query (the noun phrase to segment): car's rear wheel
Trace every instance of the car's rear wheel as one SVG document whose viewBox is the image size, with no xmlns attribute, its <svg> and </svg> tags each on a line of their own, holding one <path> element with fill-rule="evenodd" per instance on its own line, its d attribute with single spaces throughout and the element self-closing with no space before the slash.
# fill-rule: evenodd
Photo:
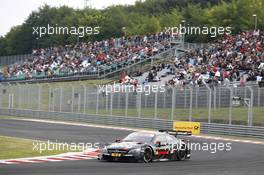
<svg viewBox="0 0 264 175">
<path fill-rule="evenodd" d="M 185 159 L 186 157 L 186 151 L 184 150 L 179 150 L 177 153 L 177 160 L 181 161 Z"/>
<path fill-rule="evenodd" d="M 148 148 L 145 148 L 143 156 L 143 160 L 145 163 L 149 163 L 153 161 L 153 153 L 151 148 L 147 147 Z"/>
<path fill-rule="evenodd" d="M 186 145 L 182 145 L 181 148 L 182 149 L 180 149 L 175 153 L 177 153 L 176 158 L 177 160 L 181 161 L 186 159 L 188 151 L 188 149 Z"/>
</svg>

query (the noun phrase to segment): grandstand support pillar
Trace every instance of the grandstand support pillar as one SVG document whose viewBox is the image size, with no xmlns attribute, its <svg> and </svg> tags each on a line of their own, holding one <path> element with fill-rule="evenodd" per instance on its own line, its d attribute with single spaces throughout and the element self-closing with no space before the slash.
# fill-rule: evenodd
<svg viewBox="0 0 264 175">
<path fill-rule="evenodd" d="M 157 106 L 158 100 L 158 92 L 156 92 L 155 95 L 155 105 L 154 103 L 155 107 L 154 114 L 155 119 L 157 119 L 157 108 L 158 104 Z"/>
<path fill-rule="evenodd" d="M 138 118 L 141 118 L 141 108 L 142 100 L 141 102 L 142 98 L 142 92 L 139 92 L 138 95 Z"/>
<path fill-rule="evenodd" d="M 174 120 L 174 116 L 175 102 L 175 98 L 176 100 L 175 96 L 176 92 L 174 91 L 177 89 L 173 88 L 172 91 L 172 104 L 171 108 L 172 106 L 171 111 L 171 120 Z"/>
<path fill-rule="evenodd" d="M 233 124 L 232 123 L 232 105 L 233 91 L 232 87 L 227 88 L 230 90 L 230 96 L 229 109 L 229 125 Z"/>
<path fill-rule="evenodd" d="M 194 88 L 190 87 L 190 102 L 189 115 L 189 121 L 192 121 L 192 113 L 193 99 L 193 89 Z"/>
<path fill-rule="evenodd" d="M 211 89 L 207 84 L 206 87 L 207 88 L 209 93 L 208 98 L 208 122 L 210 125 L 211 121 L 211 115 L 212 101 L 212 90 Z"/>
<path fill-rule="evenodd" d="M 126 92 L 125 103 L 125 115 L 127 118 L 128 114 L 128 92 Z"/>
</svg>

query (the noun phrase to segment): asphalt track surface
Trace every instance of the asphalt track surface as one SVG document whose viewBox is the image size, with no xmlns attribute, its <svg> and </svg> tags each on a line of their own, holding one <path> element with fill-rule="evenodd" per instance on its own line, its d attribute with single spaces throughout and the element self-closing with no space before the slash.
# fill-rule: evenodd
<svg viewBox="0 0 264 175">
<path fill-rule="evenodd" d="M 69 161 L 31 164 L 7 165 L 0 165 L 0 175 L 40 175 L 110 175 L 157 175 L 155 174 L 164 175 L 180 174 L 197 175 L 220 175 L 224 174 L 229 175 L 264 175 L 264 145 L 260 145 L 244 143 L 238 143 L 232 142 L 232 151 L 219 151 L 214 154 L 210 153 L 210 151 L 193 151 L 191 160 L 186 161 L 164 162 L 155 162 L 147 164 L 143 163 L 131 163 L 109 162 L 101 162 L 97 160 L 89 160 Z M 62 142 L 111 142 L 117 138 L 121 138 L 127 135 L 129 131 L 79 126 L 56 124 L 26 121 L 0 119 L 0 135 L 43 140 L 50 140 Z M 190 138 L 191 142 L 208 143 L 217 142 L 214 140 L 207 140 Z"/>
</svg>

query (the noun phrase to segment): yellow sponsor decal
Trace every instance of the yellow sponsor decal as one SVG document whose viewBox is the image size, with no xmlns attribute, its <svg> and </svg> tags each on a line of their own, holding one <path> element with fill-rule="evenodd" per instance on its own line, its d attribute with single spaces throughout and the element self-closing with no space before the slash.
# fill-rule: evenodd
<svg viewBox="0 0 264 175">
<path fill-rule="evenodd" d="M 193 133 L 191 134 L 198 135 L 200 134 L 200 122 L 188 122 L 174 121 L 173 124 L 173 130 L 176 131 L 188 131 Z"/>
</svg>

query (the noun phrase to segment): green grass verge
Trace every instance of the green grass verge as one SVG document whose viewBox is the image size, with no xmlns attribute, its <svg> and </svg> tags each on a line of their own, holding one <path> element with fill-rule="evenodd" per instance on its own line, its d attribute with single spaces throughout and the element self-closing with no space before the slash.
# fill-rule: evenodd
<svg viewBox="0 0 264 175">
<path fill-rule="evenodd" d="M 33 143 L 37 141 L 35 141 L 30 139 L 16 138 L 14 137 L 0 136 L 0 160 L 4 159 L 23 158 L 30 157 L 47 156 L 59 154 L 68 152 L 70 151 L 60 150 L 55 150 L 51 151 L 47 150 L 41 152 L 36 150 L 33 150 L 34 146 Z M 38 143 L 46 143 L 41 141 Z"/>
</svg>

